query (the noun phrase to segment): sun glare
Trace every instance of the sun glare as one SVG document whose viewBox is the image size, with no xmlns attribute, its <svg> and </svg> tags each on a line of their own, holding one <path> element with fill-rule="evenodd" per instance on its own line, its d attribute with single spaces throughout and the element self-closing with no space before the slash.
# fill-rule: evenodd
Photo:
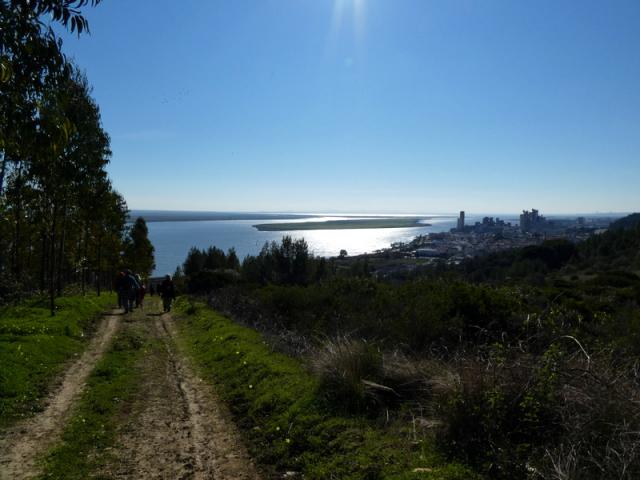
<svg viewBox="0 0 640 480">
<path fill-rule="evenodd" d="M 366 0 L 334 0 L 330 39 L 331 43 L 335 43 L 339 35 L 349 27 L 357 42 L 359 45 L 363 41 L 365 26 L 365 8 Z M 345 21 L 347 21 L 350 16 L 351 26 L 345 25 Z"/>
</svg>

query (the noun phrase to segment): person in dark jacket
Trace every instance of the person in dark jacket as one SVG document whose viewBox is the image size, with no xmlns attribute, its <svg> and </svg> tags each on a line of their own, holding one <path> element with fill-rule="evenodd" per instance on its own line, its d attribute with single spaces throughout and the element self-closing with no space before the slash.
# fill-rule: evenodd
<svg viewBox="0 0 640 480">
<path fill-rule="evenodd" d="M 175 297 L 175 288 L 170 276 L 166 275 L 161 285 L 159 286 L 158 291 L 163 301 L 163 308 L 164 312 L 168 312 L 171 310 L 171 306 L 172 302 Z"/>
<path fill-rule="evenodd" d="M 118 300 L 118 308 L 125 308 L 125 273 L 121 270 L 117 275 L 115 281 L 115 289 L 117 294 Z"/>
<path fill-rule="evenodd" d="M 138 283 L 138 289 L 136 299 L 136 307 L 140 307 L 142 310 L 143 306 L 144 299 L 146 292 L 146 288 L 142 279 L 140 275 L 136 273 L 135 277 Z"/>
<path fill-rule="evenodd" d="M 129 313 L 133 310 L 138 294 L 139 288 L 139 284 L 135 277 L 130 270 L 125 270 L 124 285 L 125 306 L 124 304 L 125 313 Z"/>
</svg>

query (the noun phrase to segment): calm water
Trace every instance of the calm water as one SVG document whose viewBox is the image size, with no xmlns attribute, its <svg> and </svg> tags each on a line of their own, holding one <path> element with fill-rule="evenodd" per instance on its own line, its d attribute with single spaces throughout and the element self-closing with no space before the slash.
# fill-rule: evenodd
<svg viewBox="0 0 640 480">
<path fill-rule="evenodd" d="M 155 275 L 173 274 L 177 266 L 182 264 L 190 247 L 206 248 L 213 245 L 224 250 L 235 247 L 240 260 L 247 255 L 256 255 L 266 241 L 278 241 L 285 235 L 290 235 L 295 238 L 305 238 L 313 252 L 320 256 L 337 256 L 342 248 L 352 255 L 361 254 L 388 247 L 394 242 L 409 241 L 418 235 L 433 232 L 447 231 L 455 225 L 457 219 L 449 217 L 425 219 L 431 226 L 408 228 L 320 230 L 281 232 L 260 232 L 251 225 L 259 223 L 277 223 L 283 220 L 264 221 L 247 220 L 195 221 L 163 222 L 148 222 L 150 239 L 155 247 L 156 265 Z M 340 217 L 323 217 L 323 219 L 337 219 Z M 318 218 L 299 220 L 300 221 L 319 220 Z"/>
</svg>

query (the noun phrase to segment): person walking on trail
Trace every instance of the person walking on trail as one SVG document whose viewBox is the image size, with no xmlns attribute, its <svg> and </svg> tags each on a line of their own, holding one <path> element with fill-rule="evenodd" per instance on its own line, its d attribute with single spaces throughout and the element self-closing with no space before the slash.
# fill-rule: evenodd
<svg viewBox="0 0 640 480">
<path fill-rule="evenodd" d="M 117 275 L 115 281 L 115 289 L 117 294 L 118 300 L 118 308 L 124 308 L 125 304 L 125 293 L 126 289 L 125 280 L 125 273 L 121 270 Z"/>
<path fill-rule="evenodd" d="M 172 302 L 175 297 L 175 289 L 174 284 L 170 276 L 166 275 L 161 285 L 159 286 L 158 291 L 162 299 L 163 303 L 163 308 L 164 312 L 168 312 L 171 310 L 171 306 Z"/>
<path fill-rule="evenodd" d="M 136 307 L 144 308 L 143 307 L 143 303 L 146 291 L 146 288 L 139 274 L 136 274 L 135 277 L 138 282 L 139 288 L 137 292 L 136 301 Z"/>
<path fill-rule="evenodd" d="M 138 294 L 140 286 L 138 282 L 135 277 L 130 270 L 125 270 L 124 284 L 125 286 L 124 301 L 125 299 L 124 307 L 125 313 L 129 313 L 133 310 Z"/>
</svg>

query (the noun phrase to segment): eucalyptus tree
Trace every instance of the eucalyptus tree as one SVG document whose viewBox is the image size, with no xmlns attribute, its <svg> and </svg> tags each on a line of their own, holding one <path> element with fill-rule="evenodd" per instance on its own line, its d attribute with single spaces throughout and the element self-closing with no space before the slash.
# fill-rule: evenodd
<svg viewBox="0 0 640 480">
<path fill-rule="evenodd" d="M 143 217 L 138 217 L 130 228 L 124 242 L 124 263 L 127 267 L 146 278 L 155 269 L 154 248 L 148 237 L 148 228 Z"/>
<path fill-rule="evenodd" d="M 0 0 L 0 178 L 0 195 L 2 194 L 7 171 L 16 163 L 28 156 L 28 149 L 31 144 L 29 136 L 37 126 L 37 116 L 35 109 L 46 78 L 50 73 L 59 70 L 65 62 L 61 50 L 61 40 L 57 38 L 51 26 L 45 23 L 42 19 L 59 23 L 79 35 L 88 31 L 88 22 L 81 12 L 81 8 L 88 5 L 96 6 L 101 0 Z"/>
<path fill-rule="evenodd" d="M 91 272 L 99 289 L 103 272 L 117 267 L 122 246 L 127 208 L 123 198 L 113 188 L 104 169 L 110 158 L 109 138 L 101 124 L 99 108 L 92 98 L 87 80 L 65 58 L 61 50 L 61 42 L 50 26 L 56 22 L 79 35 L 88 31 L 88 22 L 82 14 L 83 7 L 97 5 L 101 0 L 0 0 L 0 234 L 0 277 L 21 281 L 31 291 L 36 285 L 49 292 L 52 310 L 54 296 L 61 293 L 66 281 L 83 279 Z"/>
</svg>

